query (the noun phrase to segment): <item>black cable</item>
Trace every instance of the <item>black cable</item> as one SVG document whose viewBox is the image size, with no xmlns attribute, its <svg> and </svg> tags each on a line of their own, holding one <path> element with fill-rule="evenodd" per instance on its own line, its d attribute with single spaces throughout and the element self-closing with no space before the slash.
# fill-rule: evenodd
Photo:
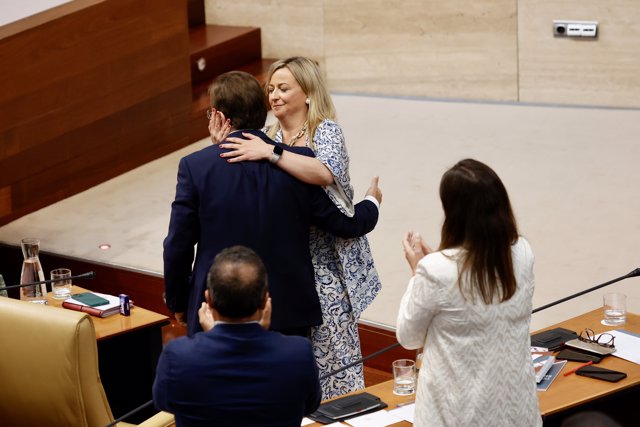
<svg viewBox="0 0 640 427">
<path fill-rule="evenodd" d="M 636 268 L 636 269 L 625 275 L 604 283 L 553 302 L 532 310 L 532 314 L 574 298 L 627 278 L 640 276 L 640 268 Z M 390 350 L 400 346 L 400 343 L 396 342 L 396 343 L 375 352 L 363 358 L 361 358 L 338 369 L 327 374 L 320 376 L 319 380 L 323 380 L 329 377 L 345 370 L 351 367 L 362 363 Z M 104 427 L 113 427 L 119 422 L 139 411 L 147 407 L 154 402 L 150 401 L 133 410 Z"/>
<path fill-rule="evenodd" d="M 109 424 L 104 427 L 112 427 L 114 426 L 125 419 L 138 412 L 153 404 L 153 403 L 152 399 L 144 404 L 136 408 L 115 420 Z"/>
<path fill-rule="evenodd" d="M 86 279 L 95 279 L 96 273 L 92 271 L 90 272 L 84 273 L 77 275 L 55 279 L 51 279 L 40 281 L 32 282 L 24 284 L 5 286 L 0 287 L 3 290 L 19 288 L 44 284 L 54 283 L 55 282 L 71 280 Z"/>
<path fill-rule="evenodd" d="M 606 286 L 631 277 L 635 277 L 640 275 L 640 268 L 636 268 L 636 269 L 625 275 L 596 286 L 587 289 L 553 302 L 537 308 L 532 311 L 532 314 L 545 309 L 577 297 Z"/>
<path fill-rule="evenodd" d="M 625 275 L 607 282 L 577 293 L 563 298 L 532 310 L 532 314 L 574 298 L 627 278 L 640 276 L 640 268 L 636 268 L 636 269 Z M 395 343 L 368 356 L 346 365 L 339 369 L 320 376 L 320 381 L 345 370 L 351 367 L 364 362 L 383 353 L 399 346 L 399 343 Z"/>
<path fill-rule="evenodd" d="M 348 364 L 336 370 L 324 375 L 320 376 L 320 381 L 345 370 L 351 367 L 364 362 L 383 353 L 399 346 L 401 344 L 396 342 L 396 343 L 392 345 L 371 354 L 354 362 Z"/>
</svg>

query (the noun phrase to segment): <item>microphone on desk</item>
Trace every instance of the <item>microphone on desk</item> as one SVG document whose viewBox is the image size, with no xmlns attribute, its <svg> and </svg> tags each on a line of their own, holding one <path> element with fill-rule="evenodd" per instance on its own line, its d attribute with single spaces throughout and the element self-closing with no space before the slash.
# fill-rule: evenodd
<svg viewBox="0 0 640 427">
<path fill-rule="evenodd" d="M 51 279 L 47 280 L 32 282 L 24 284 L 14 285 L 1 287 L 2 290 L 19 288 L 43 284 L 47 284 L 60 281 L 74 280 L 83 279 L 93 279 L 96 277 L 96 273 L 92 271 L 88 272 L 77 275 L 55 279 Z"/>
<path fill-rule="evenodd" d="M 632 271 L 624 275 L 604 283 L 595 286 L 571 295 L 537 308 L 532 311 L 532 314 L 543 310 L 561 303 L 585 294 L 609 285 L 628 278 L 640 276 L 640 268 L 637 268 Z"/>
<path fill-rule="evenodd" d="M 627 274 L 599 285 L 593 287 L 563 298 L 532 310 L 532 314 L 585 294 L 617 282 L 628 278 L 640 276 L 640 268 L 637 268 Z M 365 357 L 361 358 L 325 375 L 320 376 L 320 381 L 345 370 L 351 367 L 362 363 L 370 359 L 386 352 L 400 346 L 399 342 L 382 349 Z"/>
</svg>

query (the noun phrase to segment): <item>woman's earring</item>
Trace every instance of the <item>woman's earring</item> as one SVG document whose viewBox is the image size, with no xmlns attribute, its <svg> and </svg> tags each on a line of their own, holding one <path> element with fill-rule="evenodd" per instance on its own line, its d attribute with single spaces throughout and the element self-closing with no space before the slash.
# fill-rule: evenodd
<svg viewBox="0 0 640 427">
<path fill-rule="evenodd" d="M 305 102 L 308 106 L 310 104 L 310 100 L 308 97 Z"/>
</svg>

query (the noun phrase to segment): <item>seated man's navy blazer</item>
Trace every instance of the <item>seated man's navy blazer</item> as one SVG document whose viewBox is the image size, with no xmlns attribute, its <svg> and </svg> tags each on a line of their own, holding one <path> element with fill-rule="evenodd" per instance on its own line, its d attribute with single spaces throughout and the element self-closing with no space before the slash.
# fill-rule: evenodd
<svg viewBox="0 0 640 427">
<path fill-rule="evenodd" d="M 266 265 L 273 308 L 271 328 L 278 330 L 316 326 L 322 322 L 319 300 L 315 289 L 314 274 L 309 247 L 309 229 L 312 224 L 340 237 L 351 238 L 366 234 L 376 226 L 379 211 L 373 202 L 365 200 L 355 205 L 355 217 L 347 217 L 340 212 L 321 187 L 303 183 L 267 161 L 229 163 L 219 155 L 225 151 L 216 144 L 180 159 L 175 201 L 173 202 L 168 234 L 164 242 L 164 271 L 166 304 L 172 312 L 187 312 L 188 331 L 190 335 L 199 330 L 197 311 L 203 301 L 207 272 L 216 254 L 226 247 L 244 245 L 256 251 Z M 304 147 L 290 147 L 280 144 L 284 149 L 311 156 L 314 152 Z M 265 141 L 275 144 L 261 131 L 250 131 Z M 241 136 L 241 132 L 233 132 L 232 136 Z"/>
<path fill-rule="evenodd" d="M 157 408 L 173 413 L 178 427 L 214 426 L 255 427 L 299 427 L 303 416 L 312 413 L 319 406 L 321 395 L 317 368 L 310 342 L 304 338 L 266 331 L 257 323 L 242 324 L 219 324 L 209 331 L 196 334 L 192 337 L 182 337 L 168 343 L 159 360 L 153 390 L 153 399 Z"/>
</svg>

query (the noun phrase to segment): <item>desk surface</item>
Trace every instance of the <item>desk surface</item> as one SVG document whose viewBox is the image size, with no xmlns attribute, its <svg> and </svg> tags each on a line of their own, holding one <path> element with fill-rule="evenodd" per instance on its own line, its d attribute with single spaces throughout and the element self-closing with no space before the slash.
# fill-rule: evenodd
<svg viewBox="0 0 640 427">
<path fill-rule="evenodd" d="M 384 402 L 389 406 L 385 410 L 391 410 L 396 408 L 398 404 L 415 401 L 415 394 L 408 396 L 400 396 L 393 394 L 393 380 L 389 380 L 366 388 L 365 391 L 380 398 Z M 393 427 L 409 427 L 413 425 L 412 423 L 405 421 L 400 421 L 402 422 L 392 424 Z M 311 427 L 320 427 L 324 425 L 316 422 L 307 426 Z M 355 394 L 362 393 L 362 391 L 352 393 Z M 344 423 L 348 423 L 348 420 L 341 422 Z"/>
<path fill-rule="evenodd" d="M 98 341 L 109 338 L 136 330 L 153 326 L 168 324 L 170 319 L 166 316 L 140 307 L 132 307 L 130 316 L 124 316 L 117 314 L 108 317 L 102 318 L 94 316 L 89 316 L 94 324 L 96 335 Z M 53 298 L 51 292 L 48 292 L 47 297 L 50 306 L 55 307 L 61 307 L 63 300 L 57 300 Z M 72 291 L 75 294 L 88 291 L 89 290 L 74 285 Z"/>
<path fill-rule="evenodd" d="M 546 392 L 539 392 L 540 410 L 543 415 L 550 415 L 626 389 L 640 384 L 640 365 L 612 356 L 607 356 L 597 366 L 609 369 L 625 372 L 628 377 L 618 382 L 612 383 L 576 375 L 563 376 L 561 372 Z M 603 316 L 602 309 L 597 309 L 560 323 L 544 330 L 556 327 L 562 327 L 578 333 L 586 327 L 593 329 L 597 333 L 618 329 L 622 329 L 640 334 L 640 315 L 627 313 L 627 321 L 625 325 L 614 327 L 605 326 L 600 323 Z M 566 371 L 580 365 L 580 363 L 568 361 L 563 370 Z"/>
<path fill-rule="evenodd" d="M 616 357 L 612 356 L 603 359 L 598 366 L 627 373 L 627 378 L 615 383 L 606 382 L 576 375 L 563 376 L 562 373 L 579 365 L 581 363 L 568 361 L 563 369 L 546 392 L 538 392 L 541 415 L 546 416 L 551 415 L 588 402 L 616 393 L 625 389 L 640 385 L 640 365 Z M 560 327 L 579 332 L 586 327 L 593 329 L 596 333 L 617 329 L 622 329 L 640 334 L 640 315 L 627 313 L 627 324 L 617 327 L 611 327 L 605 326 L 600 323 L 603 314 L 601 308 L 592 311 L 549 327 L 542 330 Z M 397 404 L 413 400 L 416 396 L 397 396 L 393 394 L 393 379 L 373 386 L 368 387 L 364 390 L 381 398 L 388 406 L 387 410 L 394 409 Z M 405 421 L 392 425 L 398 427 L 412 426 L 411 423 Z M 323 424 L 315 423 L 309 426 L 320 426 Z"/>
</svg>

